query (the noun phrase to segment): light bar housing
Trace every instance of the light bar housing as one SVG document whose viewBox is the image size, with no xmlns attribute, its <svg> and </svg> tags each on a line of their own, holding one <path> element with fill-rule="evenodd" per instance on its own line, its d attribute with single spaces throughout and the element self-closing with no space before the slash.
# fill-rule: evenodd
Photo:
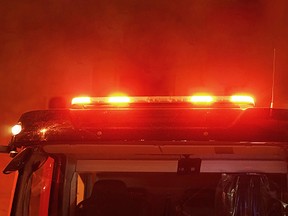
<svg viewBox="0 0 288 216">
<path fill-rule="evenodd" d="M 140 104 L 147 106 L 155 104 L 179 104 L 195 107 L 228 108 L 247 108 L 256 106 L 253 97 L 244 95 L 222 96 L 198 95 L 193 96 L 144 96 L 132 97 L 124 96 L 102 97 L 79 97 L 73 98 L 72 103 L 72 108 L 91 108 L 97 106 L 127 106 L 127 107 L 135 105 Z"/>
</svg>

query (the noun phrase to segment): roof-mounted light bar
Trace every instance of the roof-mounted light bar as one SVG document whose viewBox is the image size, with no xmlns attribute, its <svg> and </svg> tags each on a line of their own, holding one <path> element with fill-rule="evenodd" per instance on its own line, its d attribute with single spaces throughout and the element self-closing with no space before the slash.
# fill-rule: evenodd
<svg viewBox="0 0 288 216">
<path fill-rule="evenodd" d="M 72 106 L 77 108 L 79 106 L 83 108 L 87 107 L 100 105 L 115 106 L 128 106 L 132 104 L 172 104 L 170 103 L 179 104 L 191 104 L 197 107 L 228 107 L 226 108 L 233 107 L 246 108 L 255 106 L 255 102 L 253 97 L 244 95 L 224 96 L 200 95 L 195 95 L 191 96 L 152 96 L 144 97 L 146 96 L 134 97 L 122 96 L 100 97 L 81 97 L 73 98 L 72 102 Z"/>
</svg>

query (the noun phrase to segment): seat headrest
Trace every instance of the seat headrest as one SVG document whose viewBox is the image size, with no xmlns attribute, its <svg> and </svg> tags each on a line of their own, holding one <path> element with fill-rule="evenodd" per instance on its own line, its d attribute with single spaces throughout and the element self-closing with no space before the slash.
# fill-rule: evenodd
<svg viewBox="0 0 288 216">
<path fill-rule="evenodd" d="M 97 196 L 97 194 L 101 194 L 105 193 L 105 194 L 109 193 L 118 194 L 124 194 L 122 195 L 128 194 L 127 186 L 126 185 L 123 181 L 119 180 L 108 179 L 106 180 L 102 180 L 96 181 L 93 187 L 92 193 L 91 196 Z"/>
</svg>

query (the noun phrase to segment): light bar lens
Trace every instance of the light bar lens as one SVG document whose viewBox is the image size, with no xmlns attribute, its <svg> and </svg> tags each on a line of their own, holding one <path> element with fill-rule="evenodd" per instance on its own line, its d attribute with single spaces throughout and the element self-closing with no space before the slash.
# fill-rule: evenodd
<svg viewBox="0 0 288 216">
<path fill-rule="evenodd" d="M 91 102 L 91 98 L 89 97 L 77 97 L 73 98 L 71 103 L 72 105 L 76 104 L 81 105 L 90 104 Z"/>
<path fill-rule="evenodd" d="M 129 97 L 125 96 L 111 96 L 113 97 L 109 97 L 108 100 L 109 103 L 130 103 L 131 101 L 131 99 Z"/>
<path fill-rule="evenodd" d="M 18 134 L 22 131 L 22 127 L 21 124 L 18 124 L 14 125 L 11 129 L 12 135 L 14 135 L 14 136 Z"/>
<path fill-rule="evenodd" d="M 210 103 L 214 101 L 213 97 L 211 96 L 192 96 L 191 98 L 191 102 L 194 103 Z"/>
<path fill-rule="evenodd" d="M 255 105 L 255 102 L 253 97 L 249 96 L 233 95 L 235 96 L 231 96 L 230 101 L 233 103 L 246 103 Z"/>
</svg>

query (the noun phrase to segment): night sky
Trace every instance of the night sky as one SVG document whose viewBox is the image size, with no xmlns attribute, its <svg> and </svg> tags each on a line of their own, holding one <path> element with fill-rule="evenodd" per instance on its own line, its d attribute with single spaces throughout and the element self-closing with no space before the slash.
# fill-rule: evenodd
<svg viewBox="0 0 288 216">
<path fill-rule="evenodd" d="M 276 50 L 275 99 L 275 107 L 288 107 L 288 99 L 286 91 L 288 60 L 288 3 L 284 0 L 273 1 L 269 0 L 201 0 L 195 1 L 149 0 L 74 0 L 52 0 L 48 1 L 2 1 L 0 8 L 0 72 L 1 104 L 0 120 L 2 136 L 6 134 L 3 129 L 16 121 L 21 113 L 33 109 L 46 108 L 50 97 L 57 96 L 71 97 L 82 94 L 98 96 L 106 96 L 116 91 L 124 92 L 130 95 L 190 95 L 196 92 L 208 92 L 219 95 L 227 95 L 237 93 L 249 93 L 255 96 L 257 105 L 262 106 L 269 106 L 271 96 L 273 68 L 273 51 Z"/>
</svg>

